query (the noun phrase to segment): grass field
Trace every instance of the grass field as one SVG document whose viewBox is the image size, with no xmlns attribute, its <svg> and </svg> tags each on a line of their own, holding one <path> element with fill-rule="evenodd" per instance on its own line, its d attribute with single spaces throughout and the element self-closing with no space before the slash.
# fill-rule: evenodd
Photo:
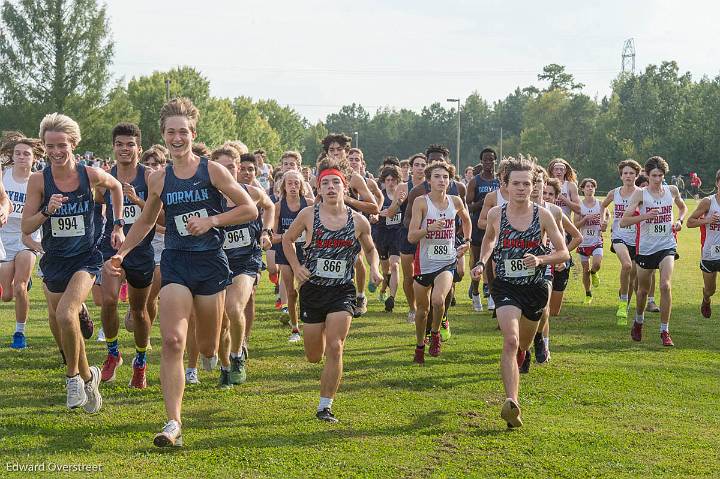
<svg viewBox="0 0 720 479">
<path fill-rule="evenodd" d="M 247 383 L 230 391 L 216 390 L 217 374 L 200 371 L 201 384 L 187 388 L 184 406 L 184 449 L 157 450 L 151 440 L 165 420 L 158 375 L 160 341 L 157 327 L 153 331 L 147 390 L 129 390 L 132 336 L 123 329 L 120 339 L 126 361 L 115 384 L 103 386 L 104 407 L 94 416 L 65 410 L 64 370 L 47 326 L 41 288 L 34 287 L 27 351 L 15 352 L 8 348 L 14 320 L 12 304 L 0 305 L 0 432 L 1 476 L 24 477 L 32 474 L 7 471 L 7 464 L 101 464 L 103 476 L 122 477 L 582 477 L 717 477 L 720 464 L 718 437 L 720 430 L 720 374 L 718 313 L 709 321 L 699 315 L 702 281 L 699 266 L 699 230 L 682 230 L 674 280 L 674 307 L 670 327 L 676 348 L 661 347 L 657 314 L 648 314 L 642 343 L 631 342 L 628 328 L 614 325 L 618 262 L 608 249 L 593 307 L 583 306 L 580 278 L 573 274 L 561 317 L 552 321 L 551 363 L 542 367 L 533 364 L 529 375 L 522 375 L 520 397 L 525 427 L 509 432 L 498 416 L 503 395 L 499 372 L 500 335 L 488 313 L 471 313 L 466 280 L 458 287 L 458 306 L 450 311 L 452 335 L 439 358 L 428 357 L 425 367 L 412 366 L 413 327 L 405 323 L 406 309 L 401 298 L 392 316 L 372 297 L 369 314 L 354 321 L 346 346 L 344 379 L 333 409 L 341 422 L 333 426 L 314 420 L 321 366 L 306 363 L 301 344 L 287 344 L 288 331 L 276 319 L 266 276 L 259 295 L 258 314 L 250 346 Z M 91 341 L 88 348 L 91 363 L 100 364 L 104 358 L 104 344 Z"/>
</svg>

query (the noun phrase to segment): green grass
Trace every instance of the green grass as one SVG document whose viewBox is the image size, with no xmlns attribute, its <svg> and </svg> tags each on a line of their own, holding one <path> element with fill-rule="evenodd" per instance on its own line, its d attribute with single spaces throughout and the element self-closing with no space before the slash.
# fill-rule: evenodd
<svg viewBox="0 0 720 479">
<path fill-rule="evenodd" d="M 154 327 L 147 390 L 128 390 L 132 339 L 124 329 L 119 337 L 126 360 L 114 385 L 103 385 L 104 407 L 96 416 L 66 411 L 61 362 L 44 318 L 45 307 L 39 287 L 33 288 L 31 319 L 27 330 L 30 348 L 18 353 L 7 348 L 14 321 L 12 304 L 0 305 L 0 365 L 0 450 L 4 463 L 102 464 L 104 476 L 123 477 L 592 477 L 717 476 L 720 465 L 717 438 L 720 427 L 720 400 L 717 316 L 707 321 L 698 314 L 702 283 L 699 267 L 699 230 L 683 230 L 680 235 L 680 255 L 673 283 L 675 305 L 670 325 L 676 348 L 661 347 L 657 314 L 648 314 L 643 343 L 631 342 L 628 327 L 616 327 L 614 318 L 618 262 L 608 250 L 592 308 L 583 306 L 580 279 L 574 272 L 561 317 L 552 321 L 552 362 L 544 367 L 533 364 L 529 375 L 522 375 L 520 397 L 525 427 L 509 432 L 498 415 L 503 395 L 499 372 L 500 335 L 488 313 L 473 314 L 467 296 L 467 278 L 458 288 L 459 305 L 451 310 L 452 337 L 439 358 L 428 358 L 425 367 L 412 366 L 414 331 L 405 321 L 404 301 L 399 299 L 396 315 L 385 314 L 374 297 L 370 302 L 371 313 L 353 322 L 345 353 L 345 374 L 333 410 L 342 422 L 333 426 L 314 420 L 321 366 L 306 363 L 301 345 L 287 344 L 288 331 L 277 322 L 265 276 L 259 296 L 258 317 L 252 336 L 248 383 L 229 391 L 216 390 L 217 373 L 199 372 L 202 384 L 187 388 L 184 404 L 184 448 L 172 451 L 154 449 L 151 438 L 165 420 L 158 375 L 160 333 Z M 104 358 L 104 345 L 91 341 L 88 348 L 91 362 L 99 365 Z M 23 477 L 21 473 L 11 473 L 0 463 L 0 476 Z"/>
</svg>

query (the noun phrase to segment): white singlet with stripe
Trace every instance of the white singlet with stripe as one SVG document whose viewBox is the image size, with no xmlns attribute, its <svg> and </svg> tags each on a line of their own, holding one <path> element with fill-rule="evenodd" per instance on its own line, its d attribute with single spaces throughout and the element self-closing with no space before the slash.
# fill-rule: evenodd
<svg viewBox="0 0 720 479">
<path fill-rule="evenodd" d="M 645 214 L 652 209 L 657 209 L 660 213 L 654 220 L 642 221 L 637 231 L 636 243 L 637 247 L 637 254 L 642 255 L 649 255 L 667 249 L 676 248 L 676 242 L 672 228 L 674 222 L 673 217 L 673 197 L 669 187 L 670 186 L 662 185 L 663 194 L 661 198 L 656 198 L 650 193 L 648 188 L 643 188 L 643 201 L 639 209 L 641 215 Z"/>
<path fill-rule="evenodd" d="M 572 211 L 570 207 L 560 195 L 556 200 L 556 204 L 561 207 L 564 214 L 570 218 Z M 569 189 L 568 185 L 570 181 L 566 180 L 561 184 L 561 194 L 570 199 Z"/>
<path fill-rule="evenodd" d="M 614 205 L 612 230 L 611 237 L 612 240 L 620 240 L 628 246 L 634 246 L 636 243 L 636 237 L 637 225 L 631 225 L 625 228 L 621 227 L 619 223 L 630 201 L 630 197 L 626 198 L 621 195 L 621 187 L 617 187 L 613 192 L 613 201 Z"/>
<path fill-rule="evenodd" d="M 13 169 L 11 168 L 5 171 L 3 178 L 3 184 L 7 195 L 13 206 L 6 224 L 0 230 L 0 237 L 5 250 L 7 253 L 7 258 L 5 258 L 5 253 L 2 254 L 3 258 L 12 261 L 18 252 L 29 249 L 22 242 L 21 220 L 25 204 L 27 187 L 27 182 L 17 182 L 13 176 Z M 40 228 L 31 235 L 34 241 L 40 242 L 41 238 Z"/>
<path fill-rule="evenodd" d="M 428 228 L 429 225 L 439 221 L 444 222 L 441 231 L 428 231 L 426 236 L 422 238 L 416 251 L 415 264 L 415 271 L 416 275 L 436 272 L 456 262 L 455 235 L 455 219 L 457 212 L 451 196 L 446 196 L 448 203 L 446 210 L 441 210 L 435 206 L 428 195 L 424 195 L 427 206 L 427 211 L 421 223 L 421 228 Z"/>
<path fill-rule="evenodd" d="M 720 224 L 716 223 L 706 224 L 701 225 L 701 259 L 705 261 L 716 261 L 720 260 Z M 710 206 L 708 210 L 705 214 L 705 218 L 710 217 L 715 213 L 720 214 L 720 205 L 717 200 L 717 195 L 710 196 Z"/>
<path fill-rule="evenodd" d="M 597 221 L 589 219 L 582 227 L 581 232 L 583 238 L 580 247 L 585 247 L 594 246 L 602 242 L 601 229 L 601 221 L 598 217 Z M 587 206 L 584 201 L 580 201 L 580 213 L 582 217 L 589 215 L 601 214 L 601 204 L 596 198 L 594 205 L 590 207 Z"/>
</svg>

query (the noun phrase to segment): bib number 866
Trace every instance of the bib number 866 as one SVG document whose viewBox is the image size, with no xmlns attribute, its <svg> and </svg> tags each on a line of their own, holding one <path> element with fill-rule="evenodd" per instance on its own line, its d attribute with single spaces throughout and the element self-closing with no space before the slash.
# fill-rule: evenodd
<svg viewBox="0 0 720 479">
<path fill-rule="evenodd" d="M 317 258 L 316 274 L 321 277 L 335 279 L 342 279 L 345 275 L 347 266 L 345 260 L 336 260 L 324 258 Z"/>
</svg>

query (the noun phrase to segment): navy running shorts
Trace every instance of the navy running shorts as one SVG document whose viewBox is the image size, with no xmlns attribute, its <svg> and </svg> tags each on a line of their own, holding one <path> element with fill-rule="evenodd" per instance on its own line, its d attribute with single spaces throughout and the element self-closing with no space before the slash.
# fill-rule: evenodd
<svg viewBox="0 0 720 479">
<path fill-rule="evenodd" d="M 199 251 L 186 251 L 165 249 L 162 254 L 160 269 L 162 278 L 162 286 L 170 284 L 180 284 L 185 286 L 191 291 L 192 295 L 212 295 L 224 290 L 231 283 L 230 276 L 230 271 L 227 257 L 223 250 Z"/>
</svg>

